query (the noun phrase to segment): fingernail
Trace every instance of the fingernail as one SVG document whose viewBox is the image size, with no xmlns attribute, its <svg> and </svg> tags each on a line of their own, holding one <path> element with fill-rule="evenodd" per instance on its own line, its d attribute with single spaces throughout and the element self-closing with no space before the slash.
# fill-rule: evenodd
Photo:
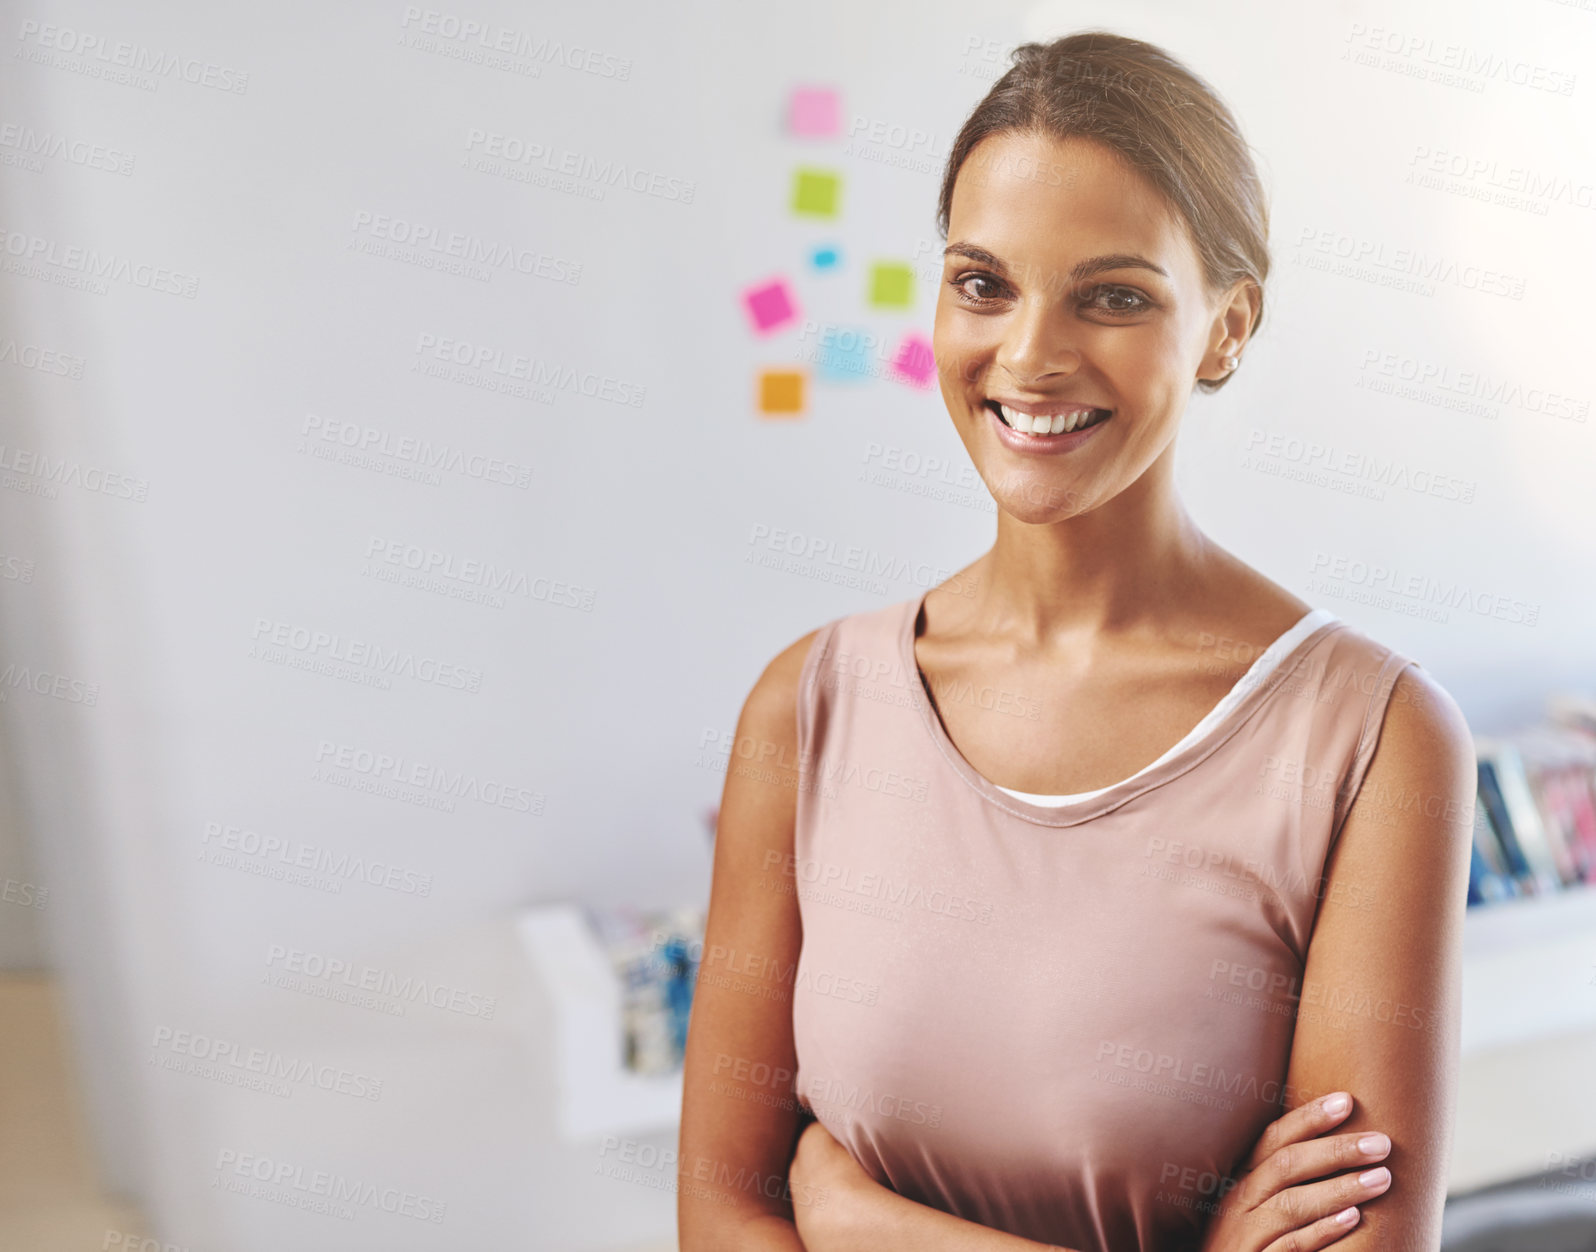
<svg viewBox="0 0 1596 1252">
<path fill-rule="evenodd" d="M 1383 1166 L 1361 1173 L 1358 1180 L 1362 1185 L 1372 1187 L 1386 1182 L 1390 1176 L 1389 1170 Z"/>
<path fill-rule="evenodd" d="M 1341 1224 L 1350 1224 L 1356 1220 L 1358 1215 L 1358 1211 L 1356 1207 L 1350 1207 L 1335 1215 L 1335 1220 Z"/>
<path fill-rule="evenodd" d="M 1381 1154 L 1389 1151 L 1391 1145 L 1388 1137 L 1382 1133 L 1373 1133 L 1362 1136 L 1357 1142 L 1358 1149 L 1365 1154 L 1372 1155 Z"/>
<path fill-rule="evenodd" d="M 1322 1103 L 1322 1107 L 1325 1113 L 1332 1116 L 1337 1116 L 1345 1112 L 1350 1105 L 1350 1097 L 1345 1093 L 1337 1093 L 1325 1098 Z"/>
</svg>

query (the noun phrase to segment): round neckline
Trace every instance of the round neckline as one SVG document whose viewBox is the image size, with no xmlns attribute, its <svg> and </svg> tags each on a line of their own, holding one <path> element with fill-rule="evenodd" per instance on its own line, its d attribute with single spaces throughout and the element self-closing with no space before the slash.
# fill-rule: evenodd
<svg viewBox="0 0 1596 1252">
<path fill-rule="evenodd" d="M 1343 623 L 1332 614 L 1279 655 L 1271 671 L 1233 702 L 1203 736 L 1193 739 L 1190 732 L 1158 761 L 1127 778 L 1062 803 L 1039 805 L 1013 796 L 976 770 L 952 741 L 928 693 L 914 653 L 915 632 L 930 588 L 905 604 L 907 609 L 899 629 L 900 660 L 911 677 L 910 696 L 928 733 L 944 758 L 963 781 L 995 807 L 1039 825 L 1066 827 L 1094 818 L 1184 773 L 1222 746 L 1293 672 L 1292 659 Z M 1248 680 L 1246 673 L 1204 718 L 1199 727 Z"/>
</svg>

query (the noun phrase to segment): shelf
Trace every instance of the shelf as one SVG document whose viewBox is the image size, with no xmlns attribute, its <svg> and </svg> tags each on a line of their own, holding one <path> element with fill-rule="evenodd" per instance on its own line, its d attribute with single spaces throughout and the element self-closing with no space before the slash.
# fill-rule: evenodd
<svg viewBox="0 0 1596 1252">
<path fill-rule="evenodd" d="M 1465 914 L 1462 967 L 1462 1053 L 1468 1055 L 1560 1035 L 1596 1030 L 1596 888 L 1594 884 L 1582 884 L 1543 896 L 1510 899 L 1472 907 Z"/>
<path fill-rule="evenodd" d="M 682 1096 L 682 1072 L 659 1076 L 643 1075 L 626 1069 L 622 1057 L 622 989 L 618 975 L 578 905 L 551 905 L 526 908 L 517 919 L 517 931 L 552 1000 L 557 1082 L 557 1119 L 561 1137 L 574 1142 L 587 1142 L 608 1135 L 643 1135 L 672 1128 L 679 1119 Z"/>
<path fill-rule="evenodd" d="M 1586 884 L 1546 896 L 1502 901 L 1469 909 L 1465 915 L 1462 962 L 1462 1055 L 1510 1063 L 1511 1053 L 1596 1030 L 1596 885 Z M 669 1131 L 678 1121 L 682 1096 L 681 1072 L 656 1077 L 631 1073 L 622 1062 L 620 1037 L 621 988 L 618 976 L 578 905 L 554 905 L 525 909 L 517 920 L 517 933 L 550 996 L 558 1080 L 556 1103 L 559 1132 L 570 1141 L 588 1142 L 606 1135 L 642 1135 Z M 1540 1114 L 1544 1128 L 1536 1138 L 1540 1144 L 1564 1142 L 1552 1116 L 1555 1099 Z M 1482 1162 L 1465 1170 L 1477 1182 Z"/>
</svg>

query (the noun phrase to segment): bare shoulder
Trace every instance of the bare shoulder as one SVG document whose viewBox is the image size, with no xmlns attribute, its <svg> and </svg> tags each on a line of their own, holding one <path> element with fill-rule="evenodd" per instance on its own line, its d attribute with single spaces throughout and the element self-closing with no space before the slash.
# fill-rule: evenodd
<svg viewBox="0 0 1596 1252">
<path fill-rule="evenodd" d="M 1450 693 L 1430 672 L 1415 663 L 1404 667 L 1394 680 L 1382 727 L 1380 744 L 1390 763 L 1395 764 L 1398 759 L 1411 759 L 1414 763 L 1465 754 L 1472 763 L 1473 745 L 1472 734 L 1462 711 Z"/>
<path fill-rule="evenodd" d="M 783 742 L 796 736 L 796 716 L 800 680 L 814 641 L 824 628 L 820 627 L 807 633 L 785 648 L 766 665 L 746 698 L 741 718 L 749 732 L 761 731 L 771 736 L 784 736 Z"/>
<path fill-rule="evenodd" d="M 1416 822 L 1406 828 L 1415 835 L 1427 826 L 1443 836 L 1450 826 L 1472 832 L 1472 805 L 1476 780 L 1476 761 L 1472 735 L 1463 712 L 1447 689 L 1424 668 L 1414 664 L 1404 667 L 1394 679 L 1372 757 L 1362 786 L 1350 809 L 1349 824 L 1360 824 L 1359 817 L 1386 817 L 1379 825 L 1389 828 L 1392 804 L 1406 803 Z"/>
</svg>

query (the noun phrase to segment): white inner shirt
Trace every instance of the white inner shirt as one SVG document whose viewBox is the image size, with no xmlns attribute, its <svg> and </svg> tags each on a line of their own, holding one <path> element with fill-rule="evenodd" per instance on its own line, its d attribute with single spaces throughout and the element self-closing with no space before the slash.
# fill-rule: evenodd
<svg viewBox="0 0 1596 1252">
<path fill-rule="evenodd" d="M 1130 781 L 1147 773 L 1190 745 L 1205 737 L 1232 708 L 1275 670 L 1283 657 L 1287 655 L 1305 638 L 1327 622 L 1337 620 L 1336 615 L 1319 607 L 1307 613 L 1292 627 L 1269 645 L 1231 689 L 1190 732 L 1158 758 L 1124 781 Z M 992 783 L 1000 790 L 1018 799 L 1041 806 L 1055 806 L 1095 797 L 1120 784 L 1068 795 L 1049 795 L 1023 792 Z"/>
</svg>

